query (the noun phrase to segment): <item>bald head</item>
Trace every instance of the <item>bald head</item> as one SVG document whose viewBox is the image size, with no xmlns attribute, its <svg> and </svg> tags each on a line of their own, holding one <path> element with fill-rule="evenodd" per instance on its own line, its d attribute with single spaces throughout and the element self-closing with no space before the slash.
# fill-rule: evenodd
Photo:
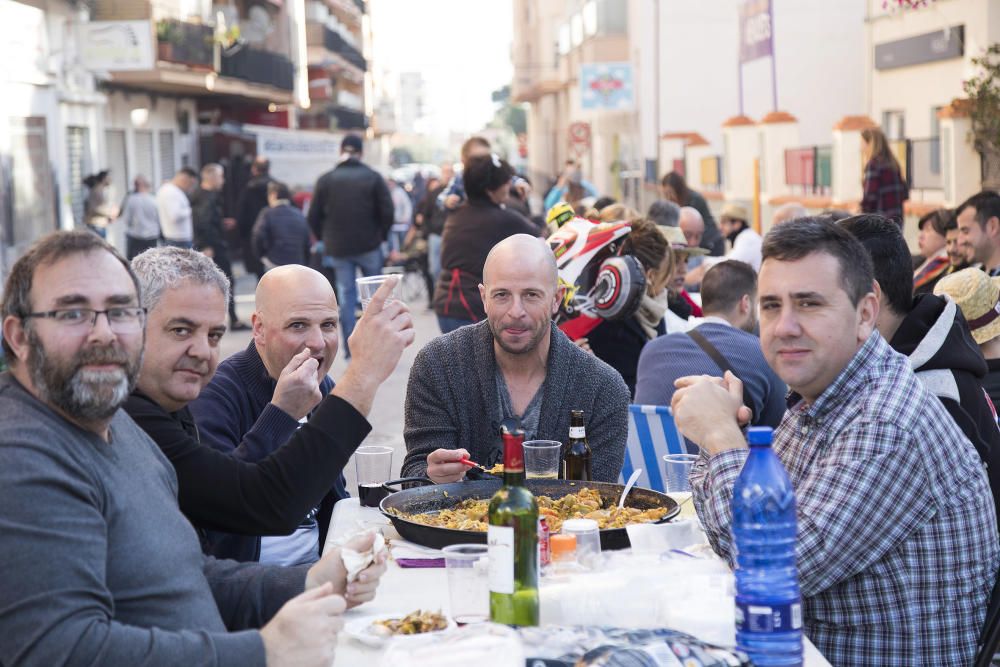
<svg viewBox="0 0 1000 667">
<path fill-rule="evenodd" d="M 772 220 L 772 227 L 794 219 L 806 217 L 808 214 L 804 206 L 797 202 L 789 202 L 777 208 L 774 212 Z"/>
<path fill-rule="evenodd" d="M 291 305 L 298 301 L 314 299 L 332 302 L 336 306 L 336 296 L 327 278 L 313 269 L 301 265 L 291 264 L 276 267 L 268 271 L 259 281 L 255 294 L 255 311 L 265 314 L 274 313 Z"/>
<path fill-rule="evenodd" d="M 507 238 L 493 247 L 484 265 L 483 282 L 479 288 L 490 329 L 494 338 L 494 353 L 508 358 L 533 359 L 544 366 L 548 350 L 551 317 L 556 313 L 559 303 L 558 274 L 555 258 L 551 250 L 543 240 L 526 234 L 519 234 Z"/>
<path fill-rule="evenodd" d="M 485 284 L 489 284 L 491 275 L 496 267 L 502 266 L 512 268 L 524 275 L 535 275 L 547 289 L 555 290 L 558 283 L 558 271 L 554 255 L 549 247 L 542 239 L 526 234 L 516 234 L 505 239 L 494 246 L 489 253 L 484 266 L 483 279 Z"/>
<path fill-rule="evenodd" d="M 700 245 L 705 229 L 705 224 L 702 216 L 698 210 L 689 206 L 685 206 L 680 208 L 679 226 L 685 236 L 686 240 L 688 246 L 696 247 Z"/>
<path fill-rule="evenodd" d="M 255 295 L 255 311 L 252 318 L 254 342 L 270 376 L 276 379 L 293 357 L 304 349 L 309 348 L 313 357 L 319 362 L 318 375 L 322 380 L 332 364 L 339 345 L 339 314 L 335 293 L 326 277 L 314 270 L 301 265 L 283 265 L 270 270 L 260 279 Z"/>
</svg>

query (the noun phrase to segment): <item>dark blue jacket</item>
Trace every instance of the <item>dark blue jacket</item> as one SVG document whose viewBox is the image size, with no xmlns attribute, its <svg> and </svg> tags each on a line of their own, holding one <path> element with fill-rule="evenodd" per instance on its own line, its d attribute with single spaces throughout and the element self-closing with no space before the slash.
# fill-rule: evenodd
<svg viewBox="0 0 1000 667">
<path fill-rule="evenodd" d="M 309 228 L 305 218 L 298 210 L 289 204 L 284 203 L 263 210 L 253 232 L 253 244 L 256 255 L 262 259 L 266 258 L 275 265 L 297 264 L 307 265 L 310 253 L 311 241 Z"/>
<path fill-rule="evenodd" d="M 198 427 L 202 443 L 246 461 L 254 462 L 262 460 L 284 444 L 300 426 L 299 422 L 270 403 L 277 383 L 269 375 L 252 340 L 246 349 L 231 356 L 220 364 L 213 379 L 190 406 Z M 228 558 L 245 562 L 258 560 L 260 551 L 260 537 L 208 531 L 207 542 L 209 553 L 218 558 Z M 321 503 L 316 519 L 319 529 L 319 545 L 323 546 L 333 506 L 339 499 L 349 497 L 342 474 Z M 323 394 L 328 394 L 335 384 L 328 376 L 319 386 Z"/>
</svg>

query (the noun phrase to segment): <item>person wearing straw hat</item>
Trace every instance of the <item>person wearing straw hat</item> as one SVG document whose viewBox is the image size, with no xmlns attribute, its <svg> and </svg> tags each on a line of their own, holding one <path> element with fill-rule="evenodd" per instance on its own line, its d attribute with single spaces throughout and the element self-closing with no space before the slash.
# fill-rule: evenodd
<svg viewBox="0 0 1000 667">
<path fill-rule="evenodd" d="M 734 204 L 727 204 L 723 209 L 720 215 L 720 228 L 724 236 L 730 243 L 730 250 L 724 257 L 712 258 L 707 258 L 698 269 L 691 272 L 687 279 L 689 283 L 699 282 L 707 269 L 723 260 L 738 260 L 750 265 L 755 271 L 759 271 L 761 263 L 761 251 L 763 239 L 759 233 L 750 226 L 750 216 L 746 207 Z"/>
<path fill-rule="evenodd" d="M 989 369 L 981 383 L 994 404 L 1000 403 L 1000 277 L 990 277 L 979 268 L 968 268 L 942 278 L 935 286 L 934 293 L 938 295 L 946 295 L 954 301 L 966 319 L 973 338 L 978 345 Z"/>
</svg>

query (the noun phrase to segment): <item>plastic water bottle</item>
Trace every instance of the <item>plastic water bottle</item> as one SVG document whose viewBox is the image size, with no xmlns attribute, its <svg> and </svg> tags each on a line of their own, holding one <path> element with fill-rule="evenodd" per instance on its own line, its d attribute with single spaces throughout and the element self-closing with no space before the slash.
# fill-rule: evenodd
<svg viewBox="0 0 1000 667">
<path fill-rule="evenodd" d="M 795 549 L 797 532 L 794 492 L 786 471 L 772 449 L 772 428 L 754 427 L 748 430 L 750 453 L 734 488 L 732 503 L 732 527 L 736 553 L 736 630 L 738 647 L 748 653 L 755 665 L 761 667 L 803 665 L 801 599 L 798 581 Z"/>
</svg>

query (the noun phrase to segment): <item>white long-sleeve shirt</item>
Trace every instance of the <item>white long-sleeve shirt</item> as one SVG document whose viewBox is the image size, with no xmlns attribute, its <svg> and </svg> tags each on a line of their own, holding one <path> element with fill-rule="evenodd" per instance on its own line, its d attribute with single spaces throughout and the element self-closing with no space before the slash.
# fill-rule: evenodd
<svg viewBox="0 0 1000 667">
<path fill-rule="evenodd" d="M 762 260 L 762 236 L 751 228 L 746 227 L 736 237 L 731 249 L 724 257 L 704 257 L 704 263 L 711 266 L 726 260 L 738 260 L 750 265 L 755 272 L 759 272 Z"/>
<path fill-rule="evenodd" d="M 192 211 L 189 199 L 185 192 L 173 183 L 168 181 L 159 188 L 156 197 L 160 225 L 163 237 L 169 241 L 193 242 L 193 230 Z"/>
</svg>

